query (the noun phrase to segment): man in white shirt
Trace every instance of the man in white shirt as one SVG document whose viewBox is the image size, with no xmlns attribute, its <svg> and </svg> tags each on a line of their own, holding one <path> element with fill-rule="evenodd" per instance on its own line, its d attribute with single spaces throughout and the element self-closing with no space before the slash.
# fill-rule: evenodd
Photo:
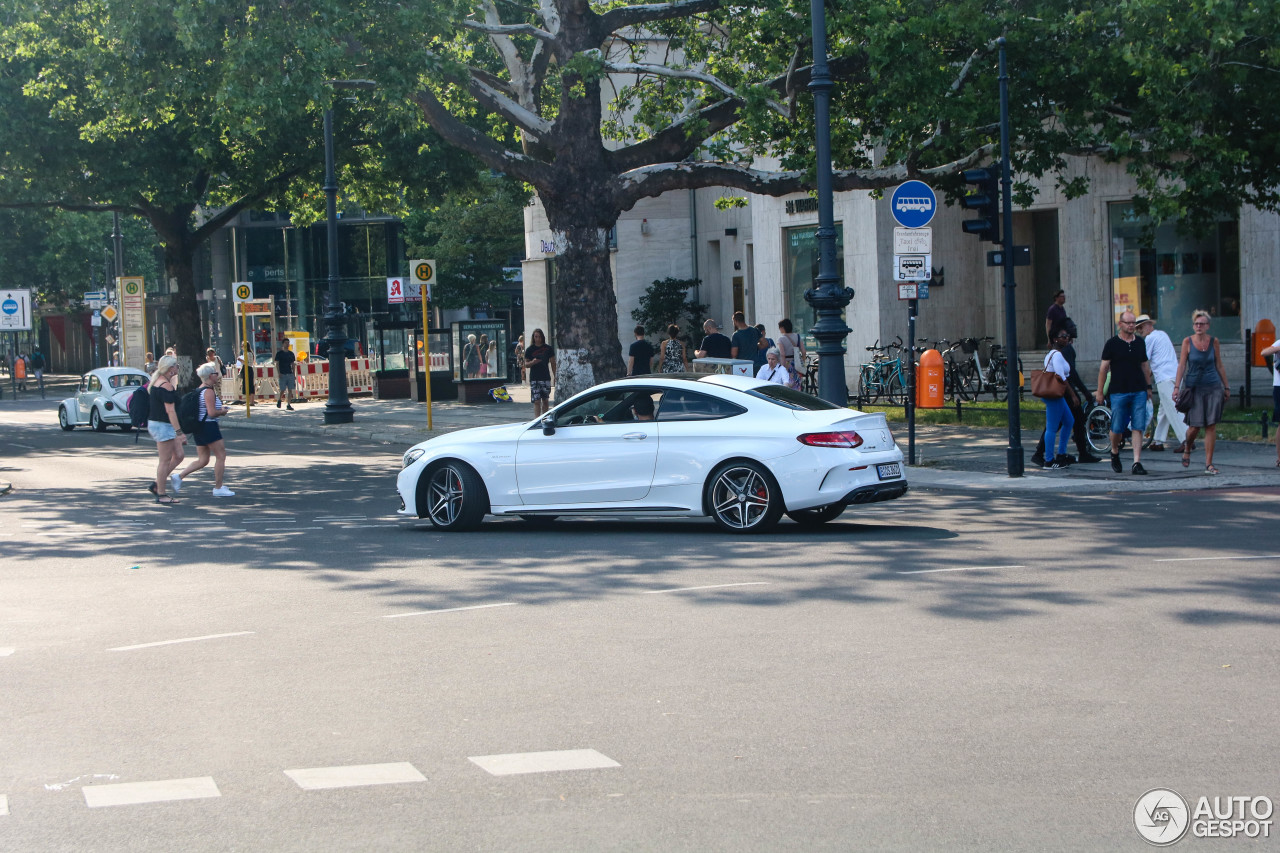
<svg viewBox="0 0 1280 853">
<path fill-rule="evenodd" d="M 1178 355 L 1168 335 L 1156 329 L 1154 320 L 1146 314 L 1142 314 L 1137 319 L 1135 332 L 1145 340 L 1151 371 L 1158 391 L 1159 405 L 1158 417 L 1150 451 L 1164 451 L 1164 441 L 1171 427 L 1180 445 L 1186 440 L 1187 427 L 1183 415 L 1176 410 L 1172 397 L 1173 386 L 1177 371 Z"/>
</svg>

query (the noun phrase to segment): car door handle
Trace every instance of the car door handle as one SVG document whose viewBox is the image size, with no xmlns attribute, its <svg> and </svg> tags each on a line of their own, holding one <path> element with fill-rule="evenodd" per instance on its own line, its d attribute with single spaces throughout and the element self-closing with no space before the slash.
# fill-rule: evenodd
<svg viewBox="0 0 1280 853">
<path fill-rule="evenodd" d="M 632 432 L 621 435 L 624 440 L 643 440 L 647 438 L 647 433 L 639 432 Z"/>
</svg>

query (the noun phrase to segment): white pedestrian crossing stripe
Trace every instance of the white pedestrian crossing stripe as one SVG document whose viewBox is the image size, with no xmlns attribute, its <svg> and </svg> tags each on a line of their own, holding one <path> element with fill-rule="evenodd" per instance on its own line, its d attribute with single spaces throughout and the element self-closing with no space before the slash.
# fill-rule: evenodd
<svg viewBox="0 0 1280 853">
<path fill-rule="evenodd" d="M 284 771 L 301 789 L 310 790 L 376 785 L 425 782 L 426 778 L 409 762 L 391 763 L 288 770 Z"/>
<path fill-rule="evenodd" d="M 5 795 L 0 795 L 0 816 L 9 816 L 9 811 L 7 796 Z"/>
<path fill-rule="evenodd" d="M 619 763 L 593 749 L 570 750 L 507 754 L 472 757 L 468 759 L 494 776 L 621 767 Z"/>
<path fill-rule="evenodd" d="M 220 792 L 211 776 L 192 778 L 145 782 L 87 786 L 82 789 L 87 806 L 91 808 L 220 797 Z"/>
</svg>

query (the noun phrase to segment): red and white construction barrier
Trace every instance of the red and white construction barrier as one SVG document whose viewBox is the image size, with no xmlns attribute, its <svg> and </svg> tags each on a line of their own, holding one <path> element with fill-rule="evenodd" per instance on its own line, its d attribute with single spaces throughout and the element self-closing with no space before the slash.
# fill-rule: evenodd
<svg viewBox="0 0 1280 853">
<path fill-rule="evenodd" d="M 328 360 L 310 359 L 305 362 L 296 362 L 294 366 L 296 385 L 295 396 L 300 399 L 328 398 L 329 364 Z M 349 395 L 369 394 L 373 393 L 373 373 L 372 360 L 366 357 L 346 360 L 346 376 Z M 278 392 L 277 368 L 274 362 L 255 366 L 254 402 L 274 399 Z M 229 401 L 244 402 L 243 382 L 240 378 L 224 379 L 222 385 L 222 399 Z"/>
</svg>

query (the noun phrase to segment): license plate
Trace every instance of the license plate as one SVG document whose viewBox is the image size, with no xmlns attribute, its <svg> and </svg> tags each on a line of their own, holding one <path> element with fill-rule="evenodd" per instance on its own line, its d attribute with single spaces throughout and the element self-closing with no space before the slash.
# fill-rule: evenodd
<svg viewBox="0 0 1280 853">
<path fill-rule="evenodd" d="M 900 463 L 889 463 L 887 464 L 881 464 L 877 465 L 877 472 L 880 480 L 896 479 L 901 477 L 901 468 Z"/>
</svg>

